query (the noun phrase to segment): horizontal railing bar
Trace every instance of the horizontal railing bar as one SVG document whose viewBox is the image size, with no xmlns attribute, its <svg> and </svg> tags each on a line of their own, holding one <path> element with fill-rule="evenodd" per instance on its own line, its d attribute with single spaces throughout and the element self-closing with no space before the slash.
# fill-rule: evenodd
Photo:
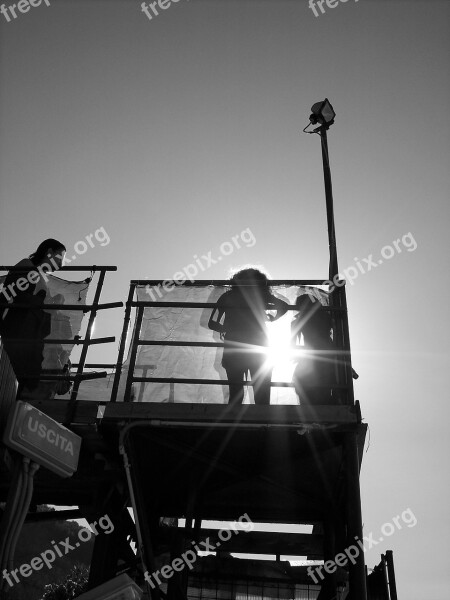
<svg viewBox="0 0 450 600">
<path fill-rule="evenodd" d="M 111 265 L 100 266 L 96 265 L 90 266 L 71 266 L 65 265 L 58 271 L 82 271 L 105 272 L 117 272 L 117 266 Z"/>
<path fill-rule="evenodd" d="M 0 303 L 0 308 L 7 308 L 11 310 L 17 310 L 15 309 L 23 310 L 32 308 L 33 309 L 58 310 L 70 310 L 87 312 L 93 310 L 100 310 L 112 308 L 120 308 L 124 306 L 123 302 L 112 302 L 114 303 L 94 304 L 89 305 L 69 304 L 42 304 L 20 303 Z"/>
<path fill-rule="evenodd" d="M 86 306 L 88 310 L 101 310 L 113 308 L 120 308 L 124 307 L 124 303 L 121 301 L 117 301 L 119 302 L 103 303 L 87 305 Z"/>
<path fill-rule="evenodd" d="M 109 369 L 113 369 L 117 367 L 117 363 L 85 363 L 87 364 L 83 364 L 84 368 L 98 368 Z M 80 363 L 71 363 L 72 368 L 78 367 Z"/>
<path fill-rule="evenodd" d="M 87 271 L 91 272 L 112 271 L 117 271 L 117 266 L 99 266 L 95 265 L 91 266 L 67 266 L 60 267 L 57 272 L 68 271 Z M 0 271 L 26 272 L 34 269 L 36 270 L 40 267 L 34 265 L 26 268 L 14 266 L 8 266 L 0 265 Z"/>
<path fill-rule="evenodd" d="M 173 307 L 196 308 L 217 308 L 217 302 L 207 302 L 203 303 L 199 302 L 182 302 L 176 301 L 172 302 L 158 301 L 132 301 L 126 304 L 132 307 Z M 328 312 L 345 312 L 344 308 L 324 306 L 322 308 Z M 248 308 L 248 304 L 237 305 L 237 304 L 232 306 L 227 307 L 227 309 L 235 309 Z M 299 308 L 295 305 L 288 305 L 288 310 L 299 310 Z"/>
<path fill-rule="evenodd" d="M 107 343 L 112 343 L 116 341 L 116 337 L 114 336 L 108 336 L 110 337 L 96 338 L 92 338 L 88 340 L 81 340 L 80 343 L 83 344 L 91 345 Z"/>
<path fill-rule="evenodd" d="M 192 286 L 196 287 L 219 286 L 226 286 L 233 287 L 234 284 L 229 280 L 209 280 L 181 281 L 170 279 L 165 279 L 161 280 L 131 280 L 130 285 L 148 286 L 146 285 L 155 286 L 173 283 L 177 286 Z M 268 280 L 268 286 L 291 285 L 326 285 L 329 280 L 325 278 L 326 279 L 310 280 Z"/>
<path fill-rule="evenodd" d="M 230 381 L 228 380 L 203 379 L 181 378 L 169 378 L 147 377 L 132 377 L 132 381 L 136 383 L 144 383 L 148 382 L 155 383 L 175 383 L 179 384 L 183 383 L 188 384 L 219 385 L 229 385 Z M 328 385 L 326 386 L 320 385 L 318 386 L 308 386 L 308 389 L 348 389 L 348 385 Z M 273 387 L 294 387 L 294 382 L 272 382 L 269 384 Z M 235 381 L 236 384 L 247 386 L 254 386 L 256 382 L 250 381 Z"/>
<path fill-rule="evenodd" d="M 196 342 L 162 341 L 139 340 L 137 343 L 140 346 L 177 346 L 184 347 L 182 346 L 203 347 L 218 347 L 216 348 L 224 347 L 224 342 Z"/>
<path fill-rule="evenodd" d="M 85 344 L 92 345 L 104 343 L 111 343 L 116 341 L 115 335 L 110 337 L 96 338 L 88 340 L 80 339 L 38 339 L 8 338 L 8 342 L 11 342 L 19 344 L 37 345 L 42 343 L 47 344 L 72 345 L 81 345 Z"/>
<path fill-rule="evenodd" d="M 226 346 L 223 342 L 200 342 L 178 341 L 169 341 L 167 340 L 161 341 L 143 340 L 139 340 L 135 343 L 140 346 L 156 346 L 197 347 L 213 347 L 222 348 Z M 293 351 L 299 351 L 307 353 L 310 355 L 318 355 L 322 356 L 327 355 L 334 356 L 340 356 L 344 354 L 349 354 L 349 351 L 339 350 L 340 349 L 328 350 L 311 350 L 301 346 L 296 345 L 289 348 Z M 240 346 L 242 350 L 249 349 L 253 352 L 254 345 L 250 344 L 240 344 L 239 346 L 237 342 L 233 349 L 238 350 Z M 265 348 L 265 346 L 256 346 Z"/>
<path fill-rule="evenodd" d="M 95 379 L 101 378 L 105 378 L 107 375 L 106 371 L 101 372 L 91 373 L 76 374 L 72 375 L 66 374 L 62 375 L 54 374 L 46 374 L 41 372 L 38 378 L 40 382 L 41 381 L 79 381 Z M 36 376 L 22 376 L 21 378 L 25 380 L 32 379 L 37 379 Z"/>
</svg>

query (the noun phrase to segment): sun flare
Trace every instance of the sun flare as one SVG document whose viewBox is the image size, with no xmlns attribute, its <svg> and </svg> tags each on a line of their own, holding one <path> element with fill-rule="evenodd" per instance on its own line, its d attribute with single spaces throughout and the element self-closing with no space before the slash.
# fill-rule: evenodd
<svg viewBox="0 0 450 600">
<path fill-rule="evenodd" d="M 267 364 L 273 367 L 272 381 L 276 381 L 287 382 L 291 381 L 297 355 L 296 351 L 291 348 L 291 324 L 289 319 L 282 318 L 272 323 L 267 323 L 269 344 L 267 350 Z"/>
</svg>

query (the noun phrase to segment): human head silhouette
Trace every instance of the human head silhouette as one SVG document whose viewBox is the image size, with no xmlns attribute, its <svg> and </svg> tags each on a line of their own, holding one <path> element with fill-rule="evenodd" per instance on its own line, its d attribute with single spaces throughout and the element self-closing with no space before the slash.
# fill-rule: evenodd
<svg viewBox="0 0 450 600">
<path fill-rule="evenodd" d="M 44 265 L 48 267 L 59 268 L 62 266 L 63 261 L 66 250 L 66 247 L 56 239 L 50 238 L 41 242 L 35 252 L 30 255 L 29 257 L 35 266 Z"/>
<path fill-rule="evenodd" d="M 268 279 L 266 275 L 261 271 L 256 268 L 253 267 L 249 268 L 245 268 L 238 271 L 232 276 L 230 281 L 234 284 L 239 288 L 250 286 L 262 289 L 268 289 Z"/>
</svg>

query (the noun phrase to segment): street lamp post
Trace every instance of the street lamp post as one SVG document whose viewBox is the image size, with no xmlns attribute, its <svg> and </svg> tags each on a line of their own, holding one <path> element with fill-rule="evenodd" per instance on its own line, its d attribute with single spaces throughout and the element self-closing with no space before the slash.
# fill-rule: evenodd
<svg viewBox="0 0 450 600">
<path fill-rule="evenodd" d="M 323 125 L 320 128 L 319 134 L 321 138 L 322 158 L 323 164 L 327 219 L 330 257 L 329 264 L 329 280 L 332 282 L 338 273 L 338 266 L 336 242 L 334 219 L 333 197 L 331 175 L 328 151 L 327 134 L 327 130 Z"/>
<path fill-rule="evenodd" d="M 332 106 L 327 97 L 324 101 L 316 103 L 311 107 L 310 123 L 314 125 L 319 123 L 319 126 L 312 133 L 316 133 L 320 135 L 321 141 L 322 155 L 324 178 L 328 232 L 329 248 L 329 280 L 333 282 L 333 278 L 338 276 L 338 267 L 334 217 L 333 199 L 331 175 L 327 139 L 327 132 L 330 126 L 334 123 L 334 119 L 336 115 Z"/>
<path fill-rule="evenodd" d="M 339 277 L 334 220 L 333 198 L 327 139 L 327 131 L 333 123 L 336 115 L 330 101 L 326 97 L 325 100 L 314 104 L 311 108 L 310 122 L 304 131 L 311 125 L 320 125 L 312 131 L 307 132 L 320 134 L 321 143 L 325 190 L 329 248 L 329 280 L 335 293 L 330 295 L 330 306 L 346 310 L 345 290 L 338 281 Z M 359 474 L 359 458 L 356 431 L 350 431 L 345 434 L 346 489 L 347 487 L 346 501 L 347 535 L 349 543 L 353 544 L 356 539 L 361 540 L 363 535 Z M 367 600 L 366 580 L 364 554 L 360 552 L 349 569 L 349 580 L 350 588 L 349 600 Z M 353 400 L 352 375 L 348 329 L 348 322 L 343 314 L 344 323 L 341 329 L 344 337 L 342 351 L 342 363 L 344 367 L 343 380 L 347 383 Z M 329 579 L 326 584 L 329 595 L 336 593 L 335 582 Z M 341 378 L 339 367 L 338 372 L 338 384 Z M 336 321 L 333 316 L 334 328 L 336 332 Z"/>
</svg>

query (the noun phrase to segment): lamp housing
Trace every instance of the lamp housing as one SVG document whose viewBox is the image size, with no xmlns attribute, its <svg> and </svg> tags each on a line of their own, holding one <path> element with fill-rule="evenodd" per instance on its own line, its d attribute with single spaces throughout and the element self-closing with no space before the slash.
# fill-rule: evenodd
<svg viewBox="0 0 450 600">
<path fill-rule="evenodd" d="M 310 121 L 312 125 L 319 123 L 327 128 L 333 124 L 336 114 L 331 104 L 326 97 L 325 100 L 315 103 L 311 108 L 312 113 L 310 116 Z"/>
</svg>

